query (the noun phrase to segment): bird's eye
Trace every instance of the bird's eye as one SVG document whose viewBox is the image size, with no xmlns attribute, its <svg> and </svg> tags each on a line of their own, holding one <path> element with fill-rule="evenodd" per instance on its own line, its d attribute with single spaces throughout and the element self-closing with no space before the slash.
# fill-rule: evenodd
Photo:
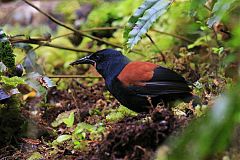
<svg viewBox="0 0 240 160">
<path fill-rule="evenodd" d="M 102 58 L 98 55 L 97 55 L 94 57 L 96 61 L 98 61 Z"/>
</svg>

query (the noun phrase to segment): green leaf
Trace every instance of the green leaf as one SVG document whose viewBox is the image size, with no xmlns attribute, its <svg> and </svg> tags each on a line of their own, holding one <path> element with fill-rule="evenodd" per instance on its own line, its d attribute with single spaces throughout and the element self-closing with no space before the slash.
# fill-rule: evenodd
<svg viewBox="0 0 240 160">
<path fill-rule="evenodd" d="M 61 143 L 70 139 L 71 139 L 71 135 L 61 135 L 55 140 L 59 143 Z"/>
<path fill-rule="evenodd" d="M 69 118 L 69 116 L 71 120 L 73 116 L 73 120 L 74 122 L 74 114 L 75 110 L 70 110 L 72 111 L 67 111 L 60 114 L 59 114 L 55 120 L 56 121 L 54 121 L 51 123 L 52 127 L 57 127 L 61 124 L 64 123 L 64 120 Z M 73 115 L 72 117 L 71 115 L 72 113 Z M 69 121 L 71 121 L 70 119 Z"/>
<path fill-rule="evenodd" d="M 1 76 L 1 78 L 0 82 L 4 82 L 3 83 L 14 88 L 18 86 L 17 85 L 21 84 L 25 84 L 25 83 L 24 79 L 20 77 L 16 77 L 16 76 L 10 78 L 5 76 Z"/>
<path fill-rule="evenodd" d="M 131 49 L 136 45 L 141 38 L 148 30 L 157 19 L 166 12 L 169 6 L 173 1 L 167 0 L 145 0 L 143 4 L 140 6 L 129 20 L 124 32 L 124 38 L 127 39 L 127 47 Z"/>
<path fill-rule="evenodd" d="M 33 152 L 32 155 L 26 160 L 39 160 L 43 159 L 43 156 L 38 152 Z"/>
<path fill-rule="evenodd" d="M 124 33 L 124 38 L 126 38 L 127 40 L 129 32 L 132 30 L 135 24 L 142 15 L 143 17 L 144 12 L 155 4 L 153 3 L 159 1 L 157 0 L 154 1 L 153 0 L 151 4 L 149 1 L 144 1 L 144 2 L 135 12 L 130 18 L 125 28 Z"/>
<path fill-rule="evenodd" d="M 207 44 L 211 39 L 211 37 L 209 36 L 204 36 L 199 38 L 192 44 L 188 45 L 188 49 L 191 49 L 197 46 L 206 46 Z"/>
<path fill-rule="evenodd" d="M 212 10 L 213 16 L 210 18 L 209 19 L 207 22 L 207 23 L 210 28 L 217 22 L 219 22 L 230 8 L 232 4 L 236 1 L 238 0 L 218 0 L 214 5 L 213 9 Z"/>
<path fill-rule="evenodd" d="M 71 112 L 68 118 L 64 118 L 63 121 L 67 126 L 68 127 L 72 127 L 74 122 L 74 112 Z"/>
</svg>

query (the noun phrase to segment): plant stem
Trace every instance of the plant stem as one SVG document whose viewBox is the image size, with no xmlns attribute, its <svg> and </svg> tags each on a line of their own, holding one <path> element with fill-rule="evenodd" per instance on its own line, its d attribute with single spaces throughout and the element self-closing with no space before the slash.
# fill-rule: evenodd
<svg viewBox="0 0 240 160">
<path fill-rule="evenodd" d="M 102 77 L 98 76 L 88 76 L 74 75 L 47 75 L 47 77 L 52 78 L 89 78 L 98 79 L 102 79 Z"/>
<path fill-rule="evenodd" d="M 183 36 L 182 36 L 175 34 L 164 32 L 154 29 L 152 29 L 150 30 L 158 33 L 163 34 L 174 37 L 187 42 L 189 43 L 193 43 L 194 41 L 191 40 Z"/>
<path fill-rule="evenodd" d="M 96 52 L 96 51 L 85 49 L 78 49 L 74 48 L 66 47 L 62 45 L 51 44 L 48 42 L 43 42 L 44 40 L 43 38 L 27 39 L 10 39 L 12 38 L 9 39 L 11 43 L 23 43 L 36 44 L 36 45 L 49 47 L 61 49 L 72 51 L 79 52 L 83 52 L 92 53 Z"/>
<path fill-rule="evenodd" d="M 84 36 L 97 41 L 104 43 L 111 46 L 119 48 L 124 48 L 120 45 L 109 42 L 97 37 L 90 35 L 76 29 L 71 27 L 60 21 L 55 18 L 42 10 L 27 0 L 22 0 L 26 3 L 37 10 L 38 11 L 50 19 L 50 20 L 59 25 L 74 32 L 78 33 L 82 36 Z"/>
</svg>

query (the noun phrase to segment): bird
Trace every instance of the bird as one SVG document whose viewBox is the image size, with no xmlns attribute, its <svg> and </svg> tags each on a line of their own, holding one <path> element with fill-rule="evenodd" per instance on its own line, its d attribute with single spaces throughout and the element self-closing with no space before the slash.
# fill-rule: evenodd
<svg viewBox="0 0 240 160">
<path fill-rule="evenodd" d="M 122 105 L 136 112 L 147 112 L 151 109 L 155 107 L 160 103 L 166 103 L 177 100 L 181 100 L 189 102 L 194 96 L 192 93 L 192 89 L 189 82 L 187 81 L 180 75 L 174 71 L 156 64 L 148 62 L 136 61 L 132 61 L 121 52 L 114 49 L 103 49 L 79 59 L 69 64 L 72 66 L 80 64 L 89 64 L 94 66 L 99 74 L 103 77 L 105 81 L 105 85 L 107 89 Z"/>
</svg>

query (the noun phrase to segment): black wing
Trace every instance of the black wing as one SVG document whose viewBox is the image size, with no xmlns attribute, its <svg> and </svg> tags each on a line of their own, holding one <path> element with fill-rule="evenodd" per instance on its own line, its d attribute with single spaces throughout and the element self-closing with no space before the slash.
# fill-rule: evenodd
<svg viewBox="0 0 240 160">
<path fill-rule="evenodd" d="M 143 81 L 144 86 L 129 86 L 128 88 L 132 91 L 141 96 L 147 96 L 154 97 L 162 95 L 175 94 L 188 93 L 192 91 L 192 89 L 188 86 L 188 82 L 181 76 L 175 72 L 166 68 L 162 67 L 159 67 L 154 70 L 154 74 L 151 80 L 144 82 Z"/>
</svg>

